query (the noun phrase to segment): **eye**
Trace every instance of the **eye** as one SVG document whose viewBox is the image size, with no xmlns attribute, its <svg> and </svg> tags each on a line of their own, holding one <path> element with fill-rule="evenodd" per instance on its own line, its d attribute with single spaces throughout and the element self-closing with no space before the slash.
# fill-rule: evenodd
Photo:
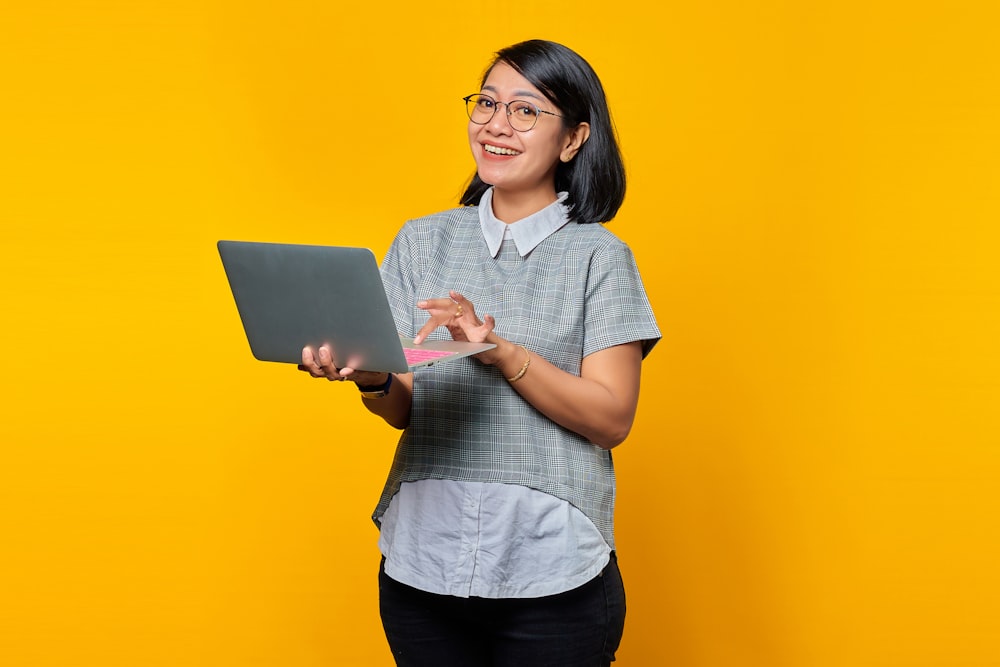
<svg viewBox="0 0 1000 667">
<path fill-rule="evenodd" d="M 492 110 L 495 106 L 495 101 L 489 97 L 483 96 L 478 96 L 475 100 L 476 106 L 481 109 L 486 110 Z"/>
<path fill-rule="evenodd" d="M 527 102 L 519 101 L 512 101 L 509 106 L 510 112 L 512 116 L 516 116 L 527 119 L 537 117 L 539 113 L 537 108 Z"/>
</svg>

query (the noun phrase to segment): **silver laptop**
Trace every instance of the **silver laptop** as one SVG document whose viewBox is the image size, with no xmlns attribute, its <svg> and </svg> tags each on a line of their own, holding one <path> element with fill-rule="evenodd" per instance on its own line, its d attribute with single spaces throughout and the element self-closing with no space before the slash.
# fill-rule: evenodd
<svg viewBox="0 0 1000 667">
<path fill-rule="evenodd" d="M 217 246 L 253 356 L 260 360 L 299 364 L 304 346 L 329 345 L 336 367 L 379 372 L 406 372 L 415 368 L 469 356 L 490 349 L 496 345 L 441 340 L 427 341 L 418 345 L 398 335 L 374 254 L 365 248 L 267 243 L 220 240 Z"/>
</svg>

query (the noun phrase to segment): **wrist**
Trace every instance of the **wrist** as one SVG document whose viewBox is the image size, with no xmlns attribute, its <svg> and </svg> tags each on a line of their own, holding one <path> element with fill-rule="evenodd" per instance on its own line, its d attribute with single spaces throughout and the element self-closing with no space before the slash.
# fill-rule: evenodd
<svg viewBox="0 0 1000 667">
<path fill-rule="evenodd" d="M 506 372 L 512 369 L 515 373 L 519 367 L 521 362 L 517 361 L 522 353 L 519 345 L 510 341 L 498 338 L 497 340 L 488 340 L 484 342 L 493 342 L 497 346 L 488 352 L 482 354 L 482 356 L 490 355 L 488 359 L 481 359 L 489 365 L 497 369 L 502 373 L 506 375 L 513 374 Z"/>
<path fill-rule="evenodd" d="M 369 385 L 364 385 L 358 384 L 356 385 L 364 398 L 382 398 L 388 394 L 393 380 L 393 373 L 387 373 L 385 381 L 381 384 Z"/>
<path fill-rule="evenodd" d="M 531 355 L 527 348 L 523 345 L 517 345 L 516 348 L 520 358 L 520 363 L 516 371 L 512 374 L 505 373 L 506 378 L 509 383 L 513 384 L 523 378 L 527 372 L 531 362 Z"/>
</svg>

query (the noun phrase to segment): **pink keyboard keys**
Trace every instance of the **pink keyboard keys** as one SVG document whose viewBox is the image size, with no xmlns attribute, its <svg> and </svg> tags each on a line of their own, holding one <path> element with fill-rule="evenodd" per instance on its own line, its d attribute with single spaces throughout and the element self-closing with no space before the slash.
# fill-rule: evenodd
<svg viewBox="0 0 1000 667">
<path fill-rule="evenodd" d="M 408 364 L 413 364 L 436 359 L 451 355 L 451 352 L 445 351 L 432 350 L 417 348 L 404 348 L 404 354 Z"/>
</svg>

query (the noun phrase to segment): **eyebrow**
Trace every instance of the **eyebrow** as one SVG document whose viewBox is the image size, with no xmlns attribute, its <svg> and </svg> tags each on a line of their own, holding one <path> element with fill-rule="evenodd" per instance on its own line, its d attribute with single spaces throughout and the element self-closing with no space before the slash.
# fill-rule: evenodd
<svg viewBox="0 0 1000 667">
<path fill-rule="evenodd" d="M 515 99 L 523 97 L 530 97 L 547 103 L 549 100 L 529 90 L 515 90 L 514 93 Z M 497 90 L 494 86 L 484 85 L 482 89 L 488 91 L 498 94 Z"/>
</svg>

